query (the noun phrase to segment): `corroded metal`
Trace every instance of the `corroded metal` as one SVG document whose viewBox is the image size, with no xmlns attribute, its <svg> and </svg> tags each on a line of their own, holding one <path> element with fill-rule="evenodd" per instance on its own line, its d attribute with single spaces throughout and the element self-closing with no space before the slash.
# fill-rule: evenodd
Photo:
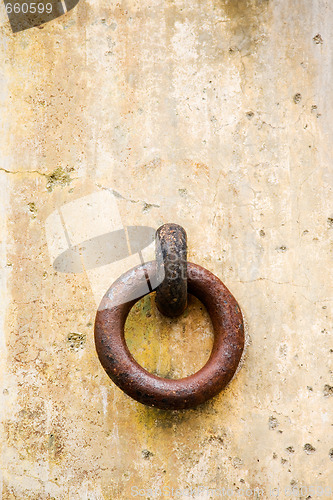
<svg viewBox="0 0 333 500">
<path fill-rule="evenodd" d="M 157 280 L 161 283 L 156 290 L 156 304 L 160 312 L 165 315 L 171 317 L 177 317 L 183 313 L 187 305 L 187 237 L 185 229 L 179 225 L 173 223 L 169 223 L 161 226 L 156 232 L 156 246 Z"/>
<path fill-rule="evenodd" d="M 195 407 L 213 397 L 223 389 L 233 377 L 241 357 L 244 345 L 244 332 L 242 315 L 236 300 L 220 280 L 209 271 L 193 263 L 188 263 L 187 270 L 188 292 L 196 296 L 205 306 L 210 316 L 214 331 L 214 343 L 210 357 L 205 366 L 193 375 L 180 379 L 168 379 L 158 377 L 148 372 L 135 361 L 126 344 L 124 336 L 124 326 L 128 313 L 138 298 L 130 300 L 143 287 L 145 276 L 149 276 L 153 287 L 157 276 L 156 261 L 141 266 L 137 266 L 120 277 L 110 288 L 102 300 L 96 316 L 95 327 L 95 340 L 98 356 L 105 370 L 114 383 L 130 396 L 141 403 L 163 409 L 182 409 Z"/>
</svg>

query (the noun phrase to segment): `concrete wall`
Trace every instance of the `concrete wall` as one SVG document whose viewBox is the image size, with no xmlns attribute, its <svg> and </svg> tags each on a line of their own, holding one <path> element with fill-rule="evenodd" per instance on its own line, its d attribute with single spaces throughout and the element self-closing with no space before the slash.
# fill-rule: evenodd
<svg viewBox="0 0 333 500">
<path fill-rule="evenodd" d="M 2 499 L 7 500 L 94 500 L 154 498 L 148 488 L 165 488 L 162 498 L 172 498 L 172 488 L 230 488 L 223 493 L 201 492 L 196 498 L 291 498 L 290 487 L 307 487 L 292 498 L 323 498 L 333 495 L 332 264 L 333 209 L 332 198 L 333 88 L 332 84 L 333 4 L 325 0 L 281 0 L 137 1 L 81 0 L 77 8 L 43 27 L 12 34 L 2 2 L 0 6 L 1 152 L 0 176 L 1 322 Z M 247 344 L 240 369 L 226 390 L 210 402 L 192 411 L 168 412 L 145 407 L 125 396 L 107 377 L 96 356 L 93 338 L 93 324 L 103 276 L 110 285 L 118 271 L 69 274 L 53 269 L 47 230 L 52 231 L 50 215 L 72 201 L 74 228 L 80 234 L 96 225 L 74 207 L 84 197 L 108 192 L 115 196 L 122 224 L 157 227 L 166 222 L 176 222 L 187 228 L 190 259 L 217 274 L 239 301 L 246 323 Z M 161 318 L 150 298 L 146 298 L 131 312 L 126 335 L 133 354 L 144 366 L 162 375 L 183 376 L 197 370 L 207 359 L 212 342 L 212 326 L 197 300 L 191 299 L 188 314 L 176 321 Z"/>
</svg>

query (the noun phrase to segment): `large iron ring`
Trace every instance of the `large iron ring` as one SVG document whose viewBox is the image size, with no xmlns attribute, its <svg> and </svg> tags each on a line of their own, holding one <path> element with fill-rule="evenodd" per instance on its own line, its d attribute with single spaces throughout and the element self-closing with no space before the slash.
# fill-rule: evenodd
<svg viewBox="0 0 333 500">
<path fill-rule="evenodd" d="M 181 379 L 168 379 L 155 376 L 147 371 L 135 361 L 126 344 L 124 336 L 124 327 L 127 316 L 134 303 L 150 292 L 142 291 L 142 287 L 147 285 L 146 280 L 149 275 L 153 290 L 156 277 L 156 262 L 152 261 L 134 268 L 122 275 L 110 288 L 103 298 L 97 312 L 95 324 L 95 344 L 100 361 L 108 375 L 119 388 L 138 402 L 163 409 L 182 409 L 195 407 L 213 397 L 223 389 L 233 377 L 241 357 L 244 346 L 244 331 L 242 314 L 237 302 L 230 292 L 215 275 L 198 265 L 189 262 L 187 267 L 188 283 L 188 292 L 197 297 L 205 306 L 210 316 L 214 331 L 214 342 L 209 360 L 197 373 Z"/>
</svg>

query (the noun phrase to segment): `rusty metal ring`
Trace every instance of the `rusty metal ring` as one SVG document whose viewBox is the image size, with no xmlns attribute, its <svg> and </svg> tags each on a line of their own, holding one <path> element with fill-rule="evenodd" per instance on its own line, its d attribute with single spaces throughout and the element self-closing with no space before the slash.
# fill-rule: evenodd
<svg viewBox="0 0 333 500">
<path fill-rule="evenodd" d="M 185 229 L 177 224 L 169 223 L 163 225 L 156 230 L 156 246 L 157 279 L 160 284 L 156 289 L 156 304 L 160 312 L 166 316 L 172 317 L 176 317 L 182 314 L 186 308 L 187 304 L 187 237 Z"/>
<path fill-rule="evenodd" d="M 139 292 L 148 274 L 152 283 L 156 277 L 156 262 L 152 261 L 144 265 L 135 267 L 120 277 L 110 288 L 101 301 L 96 317 L 95 326 L 95 342 L 98 355 L 102 365 L 113 382 L 132 398 L 146 405 L 170 410 L 192 408 L 210 399 L 222 390 L 233 377 L 241 357 L 244 346 L 244 332 L 242 315 L 236 300 L 220 280 L 209 271 L 196 264 L 188 263 L 188 291 L 199 299 L 205 306 L 210 316 L 214 331 L 214 343 L 210 357 L 204 367 L 194 374 L 182 379 L 168 379 L 158 377 L 148 372 L 135 361 L 126 344 L 124 336 L 125 321 L 131 308 L 146 292 L 139 297 Z"/>
</svg>

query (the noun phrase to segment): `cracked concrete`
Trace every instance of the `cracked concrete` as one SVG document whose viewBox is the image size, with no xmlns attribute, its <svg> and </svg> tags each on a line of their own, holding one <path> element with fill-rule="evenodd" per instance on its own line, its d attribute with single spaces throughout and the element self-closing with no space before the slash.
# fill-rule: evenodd
<svg viewBox="0 0 333 500">
<path fill-rule="evenodd" d="M 147 211 L 151 208 L 158 208 L 161 206 L 160 205 L 152 203 L 142 200 L 134 200 L 130 198 L 128 198 L 124 196 L 117 191 L 113 189 L 103 186 L 96 182 L 96 186 L 101 189 L 104 189 L 108 191 L 117 198 L 123 200 L 127 201 L 131 203 L 139 203 L 144 205 L 143 210 Z"/>
<path fill-rule="evenodd" d="M 48 177 L 47 174 L 34 170 L 30 171 L 13 171 L 5 169 L 0 167 L 0 172 L 3 172 L 8 174 L 17 175 L 23 175 L 25 176 L 33 174 L 38 175 L 45 177 Z"/>
<path fill-rule="evenodd" d="M 203 488 L 197 498 L 248 498 L 247 489 L 253 498 L 333 498 L 333 454 L 332 275 L 333 223 L 332 198 L 333 91 L 332 86 L 333 4 L 327 1 L 249 0 L 210 0 L 206 2 L 109 2 L 82 0 L 74 10 L 42 27 L 12 35 L 4 8 L 0 12 L 1 31 L 0 116 L 0 235 L 1 465 L 0 495 L 3 500 L 111 500 L 154 497 L 148 488 L 165 488 L 160 498 L 170 498 L 167 488 Z M 188 230 L 188 259 L 207 268 L 220 277 L 236 297 L 245 316 L 246 348 L 237 373 L 227 389 L 212 401 L 192 411 L 167 412 L 146 408 L 128 398 L 110 382 L 97 359 L 92 335 L 96 308 L 89 272 L 66 274 L 55 270 L 50 259 L 46 226 L 51 214 L 90 195 L 112 194 L 117 208 L 104 216 L 125 226 L 157 227 L 166 222 L 177 222 Z M 201 367 L 209 355 L 213 340 L 209 317 L 198 301 L 190 298 L 188 311 L 177 321 L 162 318 L 149 296 L 134 308 L 126 326 L 126 339 L 132 353 L 141 364 L 160 375 L 183 376 Z M 95 236 L 101 220 L 73 208 L 72 232 L 83 233 L 79 243 Z M 132 262 L 116 261 L 117 274 Z M 206 489 L 228 489 L 229 493 L 214 494 Z"/>
</svg>

